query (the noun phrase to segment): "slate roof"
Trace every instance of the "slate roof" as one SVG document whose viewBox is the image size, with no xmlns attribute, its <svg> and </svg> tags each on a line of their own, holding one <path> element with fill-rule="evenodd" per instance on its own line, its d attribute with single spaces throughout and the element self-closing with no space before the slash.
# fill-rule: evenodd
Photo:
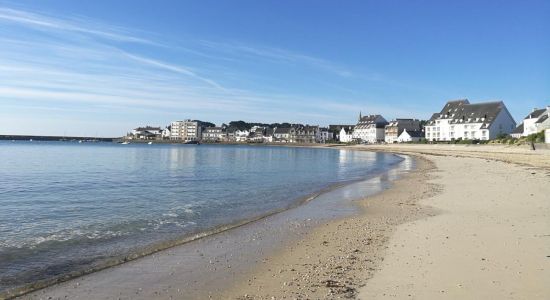
<svg viewBox="0 0 550 300">
<path fill-rule="evenodd" d="M 418 125 L 420 121 L 416 119 L 408 118 L 397 118 L 395 119 L 388 122 L 390 123 L 386 126 L 396 126 L 409 124 L 411 125 L 415 123 L 415 121 Z"/>
<path fill-rule="evenodd" d="M 535 122 L 537 123 L 541 123 L 545 122 L 548 118 L 548 114 L 546 114 L 542 116 Z"/>
<path fill-rule="evenodd" d="M 385 126 L 389 123 L 386 121 L 381 121 L 375 122 L 379 118 L 383 116 L 379 115 L 368 115 L 366 116 L 362 116 L 359 120 L 359 121 L 355 127 L 355 129 L 364 129 L 369 127 L 374 124 L 376 128 L 385 128 Z"/>
<path fill-rule="evenodd" d="M 524 130 L 524 125 L 522 122 L 520 125 L 515 128 L 512 132 L 512 134 L 523 134 Z"/>
<path fill-rule="evenodd" d="M 139 127 L 134 129 L 134 130 L 139 131 L 161 131 L 163 130 L 159 127 L 155 127 L 147 126 L 145 127 Z"/>
<path fill-rule="evenodd" d="M 276 134 L 289 134 L 291 129 L 292 128 L 276 128 L 274 132 Z"/>
<path fill-rule="evenodd" d="M 541 116 L 546 110 L 547 109 L 535 109 L 534 111 L 527 115 L 524 119 L 537 118 Z"/>
<path fill-rule="evenodd" d="M 223 128 L 221 127 L 207 127 L 206 129 L 205 127 L 205 132 L 213 131 L 212 132 L 219 130 L 223 130 Z"/>
<path fill-rule="evenodd" d="M 341 131 L 342 128 L 347 128 L 356 126 L 354 125 L 329 125 L 329 131 L 337 132 Z"/>
<path fill-rule="evenodd" d="M 352 132 L 355 127 L 356 126 L 343 126 L 341 127 L 339 133 L 342 129 L 347 133 L 348 133 Z"/>
<path fill-rule="evenodd" d="M 376 118 L 380 117 L 380 115 L 369 115 L 365 116 L 362 116 L 360 120 L 358 121 L 361 122 L 373 122 L 377 119 Z"/>
<path fill-rule="evenodd" d="M 440 113 L 439 115 L 439 113 L 433 113 L 431 117 L 428 121 L 430 123 L 434 121 L 438 118 L 439 118 Z"/>
<path fill-rule="evenodd" d="M 424 133 L 423 132 L 419 130 L 414 130 L 416 131 L 406 131 L 409 136 L 413 137 L 417 137 L 419 138 L 424 137 Z"/>
<path fill-rule="evenodd" d="M 437 118 L 446 119 L 450 119 L 449 123 L 452 124 L 478 123 L 482 123 L 481 128 L 488 128 L 504 108 L 504 104 L 502 101 L 478 103 L 476 104 L 470 104 L 468 100 L 457 100 L 453 101 L 449 101 L 444 107 Z M 428 123 L 429 125 L 433 125 L 435 119 L 431 119 Z"/>
</svg>

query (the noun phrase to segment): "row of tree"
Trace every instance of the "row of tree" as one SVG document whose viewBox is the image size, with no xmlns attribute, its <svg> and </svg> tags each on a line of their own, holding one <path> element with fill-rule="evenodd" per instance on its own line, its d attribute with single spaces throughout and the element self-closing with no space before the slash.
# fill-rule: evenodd
<svg viewBox="0 0 550 300">
<path fill-rule="evenodd" d="M 289 128 L 293 125 L 287 122 L 281 123 L 270 123 L 272 124 L 253 122 L 247 122 L 241 120 L 237 121 L 232 121 L 228 124 L 224 123 L 221 127 L 224 127 L 230 129 L 245 130 L 249 130 L 253 127 L 256 126 L 270 128 Z M 203 129 L 209 127 L 215 127 L 215 124 L 206 121 L 194 120 L 194 121 L 198 122 Z"/>
</svg>

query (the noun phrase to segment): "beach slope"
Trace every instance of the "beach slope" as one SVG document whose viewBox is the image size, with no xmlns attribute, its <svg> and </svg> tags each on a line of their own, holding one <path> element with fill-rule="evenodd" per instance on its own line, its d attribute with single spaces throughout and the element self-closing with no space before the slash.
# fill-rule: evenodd
<svg viewBox="0 0 550 300">
<path fill-rule="evenodd" d="M 438 170 L 436 178 L 431 182 L 442 186 L 442 193 L 420 200 L 419 205 L 436 209 L 441 212 L 434 216 L 413 221 L 398 226 L 388 243 L 384 261 L 376 273 L 359 292 L 359 299 L 548 299 L 550 295 L 548 280 L 550 276 L 550 170 L 533 166 L 545 166 L 550 160 L 548 153 L 542 152 L 522 154 L 520 150 L 506 151 L 501 148 L 494 148 L 494 153 L 477 148 L 459 148 L 453 153 L 449 147 L 435 147 L 431 149 L 435 155 L 429 155 L 429 146 L 375 147 L 378 150 L 418 153 L 434 162 Z M 484 157 L 496 157 L 501 161 L 489 160 Z M 519 163 L 512 164 L 504 161 Z"/>
</svg>

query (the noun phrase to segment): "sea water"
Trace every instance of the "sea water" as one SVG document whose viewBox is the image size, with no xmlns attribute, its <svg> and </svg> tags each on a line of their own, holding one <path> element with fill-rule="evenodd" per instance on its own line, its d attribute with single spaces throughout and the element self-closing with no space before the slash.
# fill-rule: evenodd
<svg viewBox="0 0 550 300">
<path fill-rule="evenodd" d="M 191 145 L 88 143 L 20 141 L 16 142 L 2 142 L 0 147 L 0 292 L 38 282 L 99 267 L 120 257 L 131 257 L 160 245 L 169 245 L 206 234 L 298 205 L 318 192 L 334 186 L 365 179 L 386 172 L 403 159 L 390 154 L 320 148 L 220 145 Z"/>
</svg>

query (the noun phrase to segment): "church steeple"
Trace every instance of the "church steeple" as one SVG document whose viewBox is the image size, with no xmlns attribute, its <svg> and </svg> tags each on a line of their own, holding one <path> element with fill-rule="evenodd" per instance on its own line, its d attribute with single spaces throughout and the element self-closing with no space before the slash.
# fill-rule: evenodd
<svg viewBox="0 0 550 300">
<path fill-rule="evenodd" d="M 360 122 L 362 118 L 362 114 L 360 110 L 359 116 L 359 120 Z"/>
</svg>

